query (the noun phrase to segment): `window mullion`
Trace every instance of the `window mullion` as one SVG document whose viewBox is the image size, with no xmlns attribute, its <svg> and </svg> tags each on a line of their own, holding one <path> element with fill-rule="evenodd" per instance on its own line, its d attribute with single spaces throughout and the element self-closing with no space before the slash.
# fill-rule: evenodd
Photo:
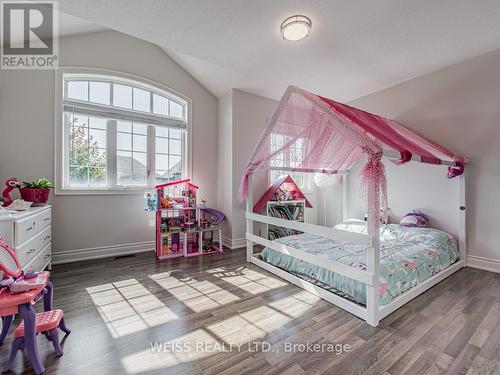
<svg viewBox="0 0 500 375">
<path fill-rule="evenodd" d="M 110 106 L 113 106 L 114 100 L 114 82 L 111 81 L 110 84 Z"/>
<path fill-rule="evenodd" d="M 183 131 L 181 137 L 182 140 L 181 145 L 181 164 L 182 178 L 186 178 L 187 176 L 187 169 L 186 156 L 185 158 L 186 152 L 186 146 L 187 140 L 186 133 L 187 132 Z"/>
<path fill-rule="evenodd" d="M 87 137 L 87 141 L 86 145 L 87 147 L 87 163 L 86 167 L 87 173 L 87 186 L 90 186 L 90 167 L 91 169 L 90 160 L 90 120 L 87 116 L 87 125 L 86 129 Z"/>
<path fill-rule="evenodd" d="M 148 111 L 152 114 L 154 114 L 153 111 L 153 94 L 150 90 L 149 92 L 150 102 L 150 111 Z"/>
<path fill-rule="evenodd" d="M 71 116 L 68 112 L 64 112 L 63 137 L 64 142 L 63 143 L 63 152 L 61 153 L 63 165 L 62 166 L 62 184 L 64 188 L 69 186 L 70 157 L 70 141 L 71 143 L 70 137 L 71 131 L 70 133 L 71 121 L 70 123 Z"/>
<path fill-rule="evenodd" d="M 155 126 L 149 125 L 147 129 L 147 136 L 148 140 L 147 145 L 147 183 L 150 188 L 156 185 L 156 130 Z"/>
<path fill-rule="evenodd" d="M 134 183 L 134 149 L 135 151 L 134 142 L 134 123 L 132 123 L 131 126 L 131 135 L 130 133 L 131 141 L 131 152 L 130 150 L 131 158 L 131 171 L 130 169 L 131 176 L 131 180 L 130 184 L 133 185 Z"/>
<path fill-rule="evenodd" d="M 114 119 L 109 119 L 107 122 L 107 163 L 108 185 L 111 188 L 117 188 L 117 121 Z"/>
</svg>

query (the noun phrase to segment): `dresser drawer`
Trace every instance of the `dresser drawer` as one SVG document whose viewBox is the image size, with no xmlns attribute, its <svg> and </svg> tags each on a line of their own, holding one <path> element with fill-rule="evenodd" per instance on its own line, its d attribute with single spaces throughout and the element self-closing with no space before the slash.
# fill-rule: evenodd
<svg viewBox="0 0 500 375">
<path fill-rule="evenodd" d="M 38 215 L 39 229 L 41 230 L 45 228 L 50 225 L 51 225 L 51 210 L 49 209 L 43 211 L 39 214 Z"/>
<path fill-rule="evenodd" d="M 51 245 L 50 243 L 44 247 L 42 251 L 37 254 L 31 261 L 30 263 L 23 267 L 23 271 L 29 271 L 29 270 L 38 272 L 43 270 L 48 263 L 50 262 L 51 258 Z"/>
<path fill-rule="evenodd" d="M 49 245 L 45 246 L 41 253 L 35 259 L 35 271 L 43 271 L 48 265 L 51 261 L 51 256 L 52 258 L 51 251 L 51 244 L 47 244 Z"/>
<path fill-rule="evenodd" d="M 17 246 L 32 237 L 38 232 L 39 228 L 39 223 L 38 216 L 34 215 L 26 218 L 24 218 L 14 222 L 15 246 Z"/>
<path fill-rule="evenodd" d="M 51 227 L 49 226 L 43 230 L 21 245 L 16 248 L 16 254 L 22 267 L 23 266 L 30 262 L 45 246 L 51 242 Z"/>
<path fill-rule="evenodd" d="M 37 234 L 37 237 L 39 237 L 40 243 L 40 248 L 44 248 L 47 244 L 51 242 L 51 226 L 49 226 L 42 230 L 41 230 L 39 234 Z"/>
<path fill-rule="evenodd" d="M 22 266 L 26 265 L 32 259 L 42 250 L 40 238 L 39 236 L 34 236 L 29 240 L 25 242 L 20 246 L 16 246 L 16 254 L 21 265 Z"/>
</svg>

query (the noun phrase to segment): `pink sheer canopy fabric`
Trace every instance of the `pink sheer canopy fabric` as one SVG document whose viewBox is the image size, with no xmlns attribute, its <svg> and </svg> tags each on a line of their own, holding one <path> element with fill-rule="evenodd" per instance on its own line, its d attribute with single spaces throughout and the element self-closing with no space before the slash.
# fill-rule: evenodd
<svg viewBox="0 0 500 375">
<path fill-rule="evenodd" d="M 439 164 L 444 160 L 455 162 L 456 167 L 450 168 L 448 176 L 453 177 L 462 173 L 466 160 L 432 141 L 413 132 L 394 121 L 322 97 L 290 85 L 286 90 L 248 162 L 240 187 L 239 196 L 243 201 L 248 193 L 248 176 L 259 170 L 282 165 L 283 155 L 287 155 L 293 170 L 307 172 L 315 170 L 335 171 L 351 169 L 355 163 L 361 159 L 366 160 L 363 170 L 363 189 L 374 196 L 367 201 L 374 205 L 372 212 L 387 208 L 386 177 L 381 159 L 384 150 L 395 150 L 401 157 L 393 162 L 400 164 L 411 160 L 413 155 L 419 156 L 423 162 Z"/>
</svg>

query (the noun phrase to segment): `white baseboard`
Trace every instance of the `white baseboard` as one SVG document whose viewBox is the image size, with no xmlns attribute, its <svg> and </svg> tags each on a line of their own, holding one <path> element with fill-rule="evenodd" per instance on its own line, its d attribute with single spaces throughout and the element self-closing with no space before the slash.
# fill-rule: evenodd
<svg viewBox="0 0 500 375">
<path fill-rule="evenodd" d="M 492 272 L 500 273 L 500 260 L 481 257 L 468 255 L 467 258 L 467 266 L 470 267 Z"/>
<path fill-rule="evenodd" d="M 235 249 L 242 248 L 246 246 L 246 240 L 245 238 L 235 239 L 231 239 L 227 237 L 223 236 L 222 237 L 222 241 L 223 245 L 231 249 Z"/>
<path fill-rule="evenodd" d="M 106 246 L 93 248 L 81 249 L 53 252 L 52 255 L 52 264 L 60 264 L 95 259 L 119 256 L 132 254 L 149 251 L 154 252 L 155 246 L 155 241 L 147 241 L 145 242 L 124 244 L 112 246 Z"/>
</svg>

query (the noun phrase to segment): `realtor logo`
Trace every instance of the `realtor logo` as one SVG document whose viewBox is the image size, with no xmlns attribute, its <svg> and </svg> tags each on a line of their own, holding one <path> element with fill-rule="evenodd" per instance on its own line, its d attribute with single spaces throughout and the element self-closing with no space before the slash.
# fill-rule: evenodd
<svg viewBox="0 0 500 375">
<path fill-rule="evenodd" d="M 58 26 L 57 1 L 9 1 L 5 0 L 1 2 L 1 44 L 0 69 L 57 69 L 58 40 L 57 36 Z"/>
</svg>

